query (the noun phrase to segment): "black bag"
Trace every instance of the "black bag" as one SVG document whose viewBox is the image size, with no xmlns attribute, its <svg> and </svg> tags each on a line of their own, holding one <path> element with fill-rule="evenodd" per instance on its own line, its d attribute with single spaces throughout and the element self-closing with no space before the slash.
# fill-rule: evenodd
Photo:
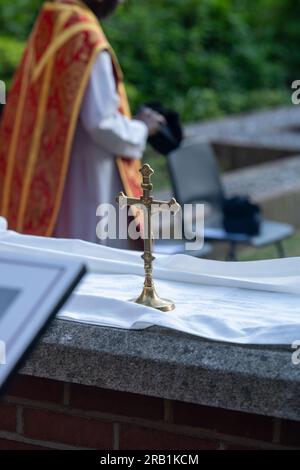
<svg viewBox="0 0 300 470">
<path fill-rule="evenodd" d="M 174 111 L 167 109 L 161 104 L 156 102 L 144 104 L 144 107 L 148 107 L 161 114 L 165 117 L 167 124 L 161 127 L 160 131 L 156 135 L 149 137 L 148 141 L 151 146 L 159 153 L 166 156 L 171 152 L 177 149 L 180 145 L 183 139 L 183 132 L 178 113 Z"/>
<path fill-rule="evenodd" d="M 228 199 L 224 199 L 223 204 L 223 226 L 227 233 L 242 234 L 251 236 L 255 236 L 260 233 L 261 217 L 261 211 L 259 206 L 251 202 L 247 196 L 236 196 Z"/>
</svg>

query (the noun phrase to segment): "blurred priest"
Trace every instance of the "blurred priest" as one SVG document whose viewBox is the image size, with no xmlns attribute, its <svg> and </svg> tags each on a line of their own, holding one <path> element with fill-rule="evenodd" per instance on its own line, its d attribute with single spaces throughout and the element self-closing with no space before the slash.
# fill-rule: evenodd
<svg viewBox="0 0 300 470">
<path fill-rule="evenodd" d="M 8 218 L 9 228 L 26 234 L 75 238 L 96 242 L 96 209 L 100 203 L 114 203 L 116 194 L 122 190 L 129 196 L 139 197 L 141 192 L 139 168 L 148 137 L 155 134 L 163 121 L 162 116 L 149 110 L 142 111 L 137 117 L 131 118 L 121 70 L 115 55 L 98 22 L 113 12 L 121 0 L 58 0 L 45 3 L 35 24 L 19 67 L 16 73 L 2 117 L 0 128 L 0 215 Z"/>
</svg>

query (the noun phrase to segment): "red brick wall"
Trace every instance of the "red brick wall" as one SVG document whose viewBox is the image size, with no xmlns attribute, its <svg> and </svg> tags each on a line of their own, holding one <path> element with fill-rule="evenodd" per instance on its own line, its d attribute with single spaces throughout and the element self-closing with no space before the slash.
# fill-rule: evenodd
<svg viewBox="0 0 300 470">
<path fill-rule="evenodd" d="M 70 449 L 87 448 L 109 450 L 200 450 L 205 449 L 228 450 L 300 447 L 300 423 L 275 419 L 251 414 L 236 412 L 133 394 L 22 376 L 18 376 L 11 384 L 6 395 L 0 403 L 0 449 Z"/>
</svg>

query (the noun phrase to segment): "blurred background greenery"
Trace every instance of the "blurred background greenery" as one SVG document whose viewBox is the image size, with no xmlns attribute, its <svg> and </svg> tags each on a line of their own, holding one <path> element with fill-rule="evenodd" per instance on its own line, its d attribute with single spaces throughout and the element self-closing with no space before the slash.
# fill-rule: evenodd
<svg viewBox="0 0 300 470">
<path fill-rule="evenodd" d="M 284 104 L 290 104 L 291 82 L 299 77 L 300 61 L 297 46 L 300 40 L 299 18 L 300 14 L 300 2 L 293 0 L 126 0 L 113 17 L 102 24 L 119 58 L 126 77 L 127 87 L 133 111 L 144 102 L 157 100 L 179 112 L 185 123 Z M 5 81 L 9 87 L 14 72 L 20 59 L 26 41 L 43 0 L 0 0 L 0 79 Z M 148 150 L 146 158 L 156 170 L 155 185 L 159 190 L 171 187 L 165 158 Z M 250 249 L 242 254 L 242 259 L 252 259 L 274 257 L 271 247 L 258 252 Z M 289 255 L 299 255 L 299 233 L 294 238 L 285 243 Z"/>
<path fill-rule="evenodd" d="M 295 46 L 300 40 L 299 16 L 300 12 L 300 3 L 293 0 L 126 0 L 113 17 L 104 23 L 104 27 L 120 59 L 126 77 L 128 89 L 133 108 L 149 100 L 158 100 L 178 111 L 186 122 L 275 105 L 289 102 L 291 82 L 297 77 L 300 65 L 300 57 Z M 43 0 L 0 0 L 0 78 L 9 83 L 20 58 L 24 45 Z"/>
</svg>

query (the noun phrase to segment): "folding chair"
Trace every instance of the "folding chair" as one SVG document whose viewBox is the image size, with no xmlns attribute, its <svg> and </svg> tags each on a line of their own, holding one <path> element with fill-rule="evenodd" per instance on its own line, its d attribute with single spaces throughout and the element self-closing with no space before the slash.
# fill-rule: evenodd
<svg viewBox="0 0 300 470">
<path fill-rule="evenodd" d="M 187 142 L 180 148 L 168 156 L 168 164 L 174 191 L 177 200 L 181 205 L 193 203 L 203 203 L 208 205 L 210 215 L 206 217 L 205 222 L 204 236 L 205 241 L 218 242 L 226 242 L 228 245 L 227 260 L 236 260 L 236 250 L 238 245 L 245 244 L 258 248 L 272 244 L 276 246 L 279 258 L 285 256 L 283 241 L 294 234 L 295 230 L 292 225 L 265 219 L 262 220 L 260 235 L 252 237 L 244 234 L 233 234 L 225 231 L 222 224 L 223 218 L 222 202 L 224 198 L 224 190 L 220 176 L 219 170 L 212 147 L 207 143 L 199 143 Z"/>
</svg>

